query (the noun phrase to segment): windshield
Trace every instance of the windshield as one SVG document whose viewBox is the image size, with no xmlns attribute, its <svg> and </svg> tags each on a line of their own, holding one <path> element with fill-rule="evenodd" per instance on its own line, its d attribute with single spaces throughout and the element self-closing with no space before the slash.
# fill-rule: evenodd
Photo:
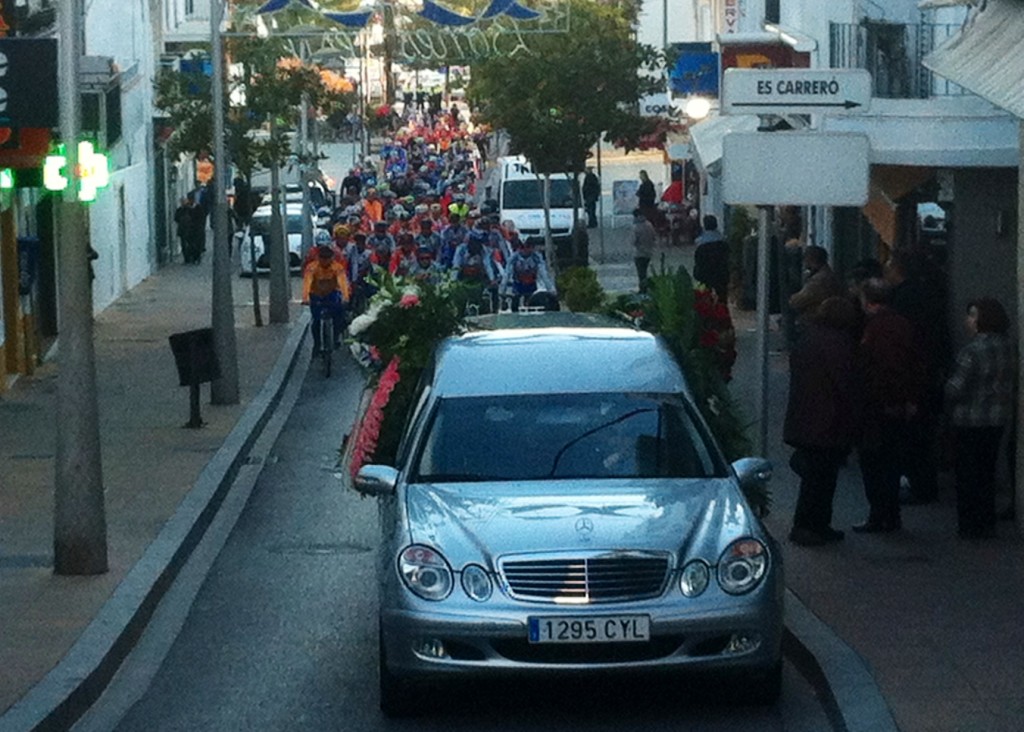
<svg viewBox="0 0 1024 732">
<path fill-rule="evenodd" d="M 501 203 L 503 209 L 543 209 L 543 181 L 539 179 L 506 180 L 503 187 L 503 199 Z M 551 177 L 550 188 L 550 203 L 552 208 L 573 208 L 572 186 L 570 179 Z"/>
<path fill-rule="evenodd" d="M 496 480 L 532 480 L 578 478 L 699 478 L 721 476 L 728 474 L 681 399 L 668 395 L 626 394 L 547 394 L 494 397 L 467 397 L 440 399 L 410 473 L 416 482 L 450 482 Z"/>
<path fill-rule="evenodd" d="M 254 217 L 251 222 L 251 230 L 253 234 L 260 235 L 267 235 L 270 231 L 270 216 L 260 217 Z M 286 233 L 291 234 L 302 234 L 302 215 L 297 214 L 289 214 L 286 221 Z"/>
</svg>

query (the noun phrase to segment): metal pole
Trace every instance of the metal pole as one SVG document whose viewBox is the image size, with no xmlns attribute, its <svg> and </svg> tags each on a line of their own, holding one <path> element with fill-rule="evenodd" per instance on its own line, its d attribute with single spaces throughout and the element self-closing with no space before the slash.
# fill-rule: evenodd
<svg viewBox="0 0 1024 732">
<path fill-rule="evenodd" d="M 602 189 L 598 199 L 598 212 L 599 220 L 598 233 L 600 257 L 600 263 L 605 263 L 604 217 L 603 214 L 603 203 L 604 197 L 603 193 L 604 185 L 602 174 L 601 142 L 599 138 L 597 145 L 597 150 L 596 154 L 597 166 L 597 173 Z"/>
<path fill-rule="evenodd" d="M 91 575 L 108 571 L 107 544 L 93 329 L 93 311 L 86 215 L 78 199 L 77 146 L 80 129 L 79 69 L 83 45 L 82 30 L 84 26 L 82 0 L 61 0 L 58 6 L 60 131 L 66 149 L 68 185 L 58 206 L 59 347 L 56 410 L 56 445 L 54 511 L 54 572 L 60 575 Z"/>
<path fill-rule="evenodd" d="M 225 195 L 228 163 L 225 143 L 224 86 L 224 69 L 221 27 L 224 0 L 210 0 L 211 26 L 212 96 L 214 172 L 213 179 L 214 188 L 212 200 L 213 244 L 212 323 L 215 351 L 220 367 L 221 377 L 211 383 L 211 403 L 223 405 L 239 403 L 238 371 L 229 244 L 227 208 Z"/>
<path fill-rule="evenodd" d="M 1012 432 L 1016 437 L 1015 494 L 1013 501 L 1016 527 L 1020 530 L 1024 529 L 1024 500 L 1020 497 L 1024 489 L 1024 425 L 1024 389 L 1017 388 L 1016 430 Z M 1018 230 L 1017 235 L 1017 314 L 1018 344 L 1024 336 L 1024 247 L 1019 246 L 1024 240 L 1024 216 L 1018 214 L 1017 219 Z M 1020 147 L 1018 189 L 1018 212 L 1024 211 L 1024 147 Z M 1018 367 L 1018 383 L 1024 383 L 1021 379 L 1024 374 L 1024 359 L 1020 359 Z M 1024 146 L 1024 118 L 1019 123 L 1019 143 Z"/>
<path fill-rule="evenodd" d="M 758 241 L 756 306 L 757 318 L 757 347 L 756 358 L 760 371 L 760 390 L 757 409 L 758 437 L 755 449 L 757 454 L 763 456 L 767 454 L 768 444 L 768 399 L 769 389 L 768 376 L 769 300 L 769 251 L 768 222 L 769 207 L 761 206 L 758 210 Z"/>
</svg>

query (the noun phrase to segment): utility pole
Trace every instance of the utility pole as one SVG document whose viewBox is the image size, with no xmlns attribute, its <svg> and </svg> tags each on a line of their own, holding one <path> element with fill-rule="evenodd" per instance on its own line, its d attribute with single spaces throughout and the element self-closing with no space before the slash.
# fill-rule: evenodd
<svg viewBox="0 0 1024 732">
<path fill-rule="evenodd" d="M 61 0 L 58 6 L 60 129 L 66 153 L 68 185 L 58 205 L 59 344 L 57 393 L 54 528 L 54 572 L 60 575 L 92 575 L 108 571 L 107 544 L 93 329 L 93 313 L 86 214 L 78 198 L 80 186 L 77 145 L 80 128 L 79 71 L 83 42 L 83 0 Z"/>
<path fill-rule="evenodd" d="M 221 405 L 236 404 L 240 402 L 237 352 L 234 317 L 226 196 L 226 184 L 228 163 L 225 143 L 224 84 L 224 65 L 221 28 L 224 0 L 210 0 L 212 77 L 214 172 L 213 183 L 214 187 L 212 217 L 214 229 L 213 244 L 212 324 L 215 351 L 222 376 L 211 383 L 211 403 Z"/>
</svg>

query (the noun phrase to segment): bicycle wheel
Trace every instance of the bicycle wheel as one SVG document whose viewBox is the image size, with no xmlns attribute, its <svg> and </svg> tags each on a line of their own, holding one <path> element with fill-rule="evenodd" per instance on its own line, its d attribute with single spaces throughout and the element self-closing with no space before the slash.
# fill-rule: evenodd
<svg viewBox="0 0 1024 732">
<path fill-rule="evenodd" d="M 333 328 L 333 320 L 329 317 L 329 313 L 325 313 L 321 318 L 321 357 L 323 361 L 323 369 L 325 378 L 330 378 L 332 369 L 332 359 L 334 343 Z"/>
</svg>

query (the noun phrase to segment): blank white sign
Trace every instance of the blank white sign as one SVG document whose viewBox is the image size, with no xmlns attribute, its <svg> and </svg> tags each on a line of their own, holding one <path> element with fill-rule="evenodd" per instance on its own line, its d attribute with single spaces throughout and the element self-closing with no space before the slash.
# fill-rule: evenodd
<svg viewBox="0 0 1024 732">
<path fill-rule="evenodd" d="M 723 142 L 722 173 L 723 201 L 728 204 L 783 205 L 863 206 L 868 198 L 870 139 L 864 134 L 811 131 L 779 131 L 775 132 L 736 132 L 726 135 Z"/>
</svg>

